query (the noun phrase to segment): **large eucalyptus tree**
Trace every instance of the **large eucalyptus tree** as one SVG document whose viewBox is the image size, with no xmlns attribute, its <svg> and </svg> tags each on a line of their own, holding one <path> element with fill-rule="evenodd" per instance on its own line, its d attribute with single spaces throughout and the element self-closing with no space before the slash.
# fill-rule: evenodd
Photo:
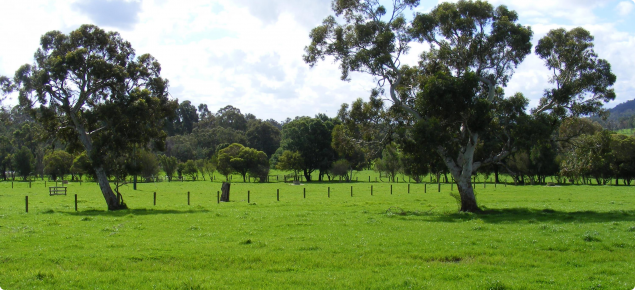
<svg viewBox="0 0 635 290">
<path fill-rule="evenodd" d="M 109 183 L 104 165 L 104 156 L 117 156 L 129 151 L 134 146 L 146 146 L 154 142 L 160 148 L 166 136 L 162 129 L 165 118 L 174 114 L 176 103 L 168 98 L 168 81 L 160 76 L 161 66 L 149 53 L 136 57 L 131 44 L 123 39 L 117 32 L 107 32 L 93 25 L 83 25 L 67 35 L 58 31 L 50 31 L 41 37 L 40 48 L 36 51 L 34 64 L 22 66 L 15 74 L 15 84 L 19 92 L 20 105 L 31 109 L 34 115 L 49 128 L 54 128 L 58 137 L 64 138 L 71 143 L 80 144 L 88 154 L 94 168 L 95 174 L 109 210 L 125 209 L 125 204 L 115 195 Z"/>
<path fill-rule="evenodd" d="M 312 66 L 327 56 L 334 57 L 340 65 L 343 80 L 347 80 L 351 71 L 367 73 L 376 78 L 378 87 L 373 92 L 386 92 L 394 104 L 408 115 L 413 125 L 410 135 L 421 150 L 433 150 L 437 152 L 454 178 L 461 196 L 461 211 L 477 211 L 478 207 L 471 183 L 471 177 L 481 166 L 500 162 L 514 151 L 514 139 L 522 128 L 531 128 L 532 122 L 548 122 L 543 112 L 571 104 L 575 97 L 563 97 L 568 93 L 546 94 L 546 100 L 559 96 L 555 104 L 538 111 L 532 117 L 526 114 L 527 100 L 520 94 L 504 99 L 502 88 L 506 86 L 516 68 L 531 51 L 532 30 L 528 27 L 518 24 L 518 15 L 504 6 L 495 7 L 484 1 L 459 1 L 455 3 L 442 3 L 428 13 L 415 15 L 410 22 L 404 15 L 405 11 L 418 5 L 418 0 L 395 0 L 390 12 L 378 0 L 334 0 L 332 5 L 335 13 L 344 23 L 340 24 L 334 16 L 327 17 L 322 24 L 311 31 L 311 44 L 305 48 L 304 60 Z M 426 42 L 430 47 L 422 52 L 419 65 L 415 67 L 400 64 L 404 54 L 409 52 L 411 42 Z M 489 151 L 475 155 L 478 148 Z M 557 57 L 560 51 L 555 51 L 553 57 Z M 578 93 L 577 98 L 586 97 Z"/>
</svg>

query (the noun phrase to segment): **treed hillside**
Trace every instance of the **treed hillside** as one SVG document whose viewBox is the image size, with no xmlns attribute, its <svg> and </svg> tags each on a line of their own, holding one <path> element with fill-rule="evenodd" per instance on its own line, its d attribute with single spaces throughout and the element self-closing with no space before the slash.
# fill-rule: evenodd
<svg viewBox="0 0 635 290">
<path fill-rule="evenodd" d="M 606 120 L 602 120 L 601 118 L 597 117 L 591 118 L 601 124 L 605 128 L 611 130 L 615 130 L 635 128 L 635 99 L 629 101 L 619 104 L 613 108 L 608 110 L 610 114 Z"/>
</svg>

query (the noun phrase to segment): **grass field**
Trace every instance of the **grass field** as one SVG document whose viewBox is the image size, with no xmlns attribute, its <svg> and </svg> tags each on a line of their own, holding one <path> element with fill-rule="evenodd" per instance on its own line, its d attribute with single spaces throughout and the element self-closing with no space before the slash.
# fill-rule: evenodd
<svg viewBox="0 0 635 290">
<path fill-rule="evenodd" d="M 459 214 L 448 184 L 443 184 L 439 194 L 436 185 L 413 184 L 397 183 L 392 184 L 379 182 L 315 183 L 296 186 L 280 183 L 258 184 L 236 182 L 232 184 L 231 203 L 216 203 L 219 181 L 140 183 L 136 192 L 128 185 L 121 190 L 130 210 L 109 213 L 95 183 L 70 183 L 67 196 L 50 196 L 42 181 L 31 183 L 0 182 L 0 288 L 6 289 L 332 289 L 634 289 L 635 278 L 635 188 L 622 186 L 509 186 L 489 184 L 477 186 L 477 198 L 485 212 L 477 214 Z M 29 213 L 25 213 L 25 198 L 29 195 Z M 74 207 L 74 194 L 78 195 L 78 212 Z M 153 205 L 153 192 L 157 192 L 157 206 Z M 275 200 L 279 188 L 281 201 Z M 187 205 L 188 190 L 191 205 Z"/>
</svg>

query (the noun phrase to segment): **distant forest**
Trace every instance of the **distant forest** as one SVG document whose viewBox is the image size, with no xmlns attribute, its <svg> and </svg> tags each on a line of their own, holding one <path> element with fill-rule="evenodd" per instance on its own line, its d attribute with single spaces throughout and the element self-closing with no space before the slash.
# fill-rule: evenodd
<svg viewBox="0 0 635 290">
<path fill-rule="evenodd" d="M 602 125 L 605 129 L 616 131 L 616 130 L 625 129 L 635 128 L 635 99 L 619 104 L 613 108 L 608 110 L 609 114 L 608 118 L 605 120 L 598 116 L 592 117 L 592 120 L 597 122 Z"/>
</svg>

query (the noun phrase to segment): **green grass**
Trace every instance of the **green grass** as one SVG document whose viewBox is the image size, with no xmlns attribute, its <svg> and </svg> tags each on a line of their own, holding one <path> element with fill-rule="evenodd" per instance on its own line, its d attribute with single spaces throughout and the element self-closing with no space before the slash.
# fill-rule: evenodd
<svg viewBox="0 0 635 290">
<path fill-rule="evenodd" d="M 635 136 L 635 128 L 631 128 L 629 129 L 621 129 L 616 131 L 616 133 L 631 136 Z"/>
<path fill-rule="evenodd" d="M 0 182 L 0 288 L 5 289 L 275 289 L 562 289 L 632 289 L 635 285 L 635 189 L 623 186 L 569 186 L 555 187 L 529 186 L 477 185 L 477 197 L 485 212 L 461 215 L 446 183 L 438 194 L 436 185 L 428 185 L 426 194 L 422 184 L 411 184 L 411 193 L 407 194 L 407 183 L 393 184 L 393 195 L 387 182 L 317 183 L 296 186 L 280 183 L 232 183 L 231 203 L 216 204 L 216 193 L 220 188 L 218 181 L 141 183 L 136 191 L 126 185 L 122 190 L 130 210 L 106 213 L 103 198 L 94 183 L 70 183 L 68 196 L 50 196 L 42 181 L 31 184 Z M 29 213 L 25 213 L 25 195 L 29 195 Z M 74 209 L 74 194 L 78 196 L 78 213 Z M 153 206 L 153 192 L 157 192 L 157 205 Z M 280 189 L 280 202 L 276 201 L 276 189 Z M 191 206 L 186 205 L 189 190 Z M 246 203 L 250 191 L 251 204 Z M 326 196 L 330 186 L 331 198 Z"/>
</svg>

